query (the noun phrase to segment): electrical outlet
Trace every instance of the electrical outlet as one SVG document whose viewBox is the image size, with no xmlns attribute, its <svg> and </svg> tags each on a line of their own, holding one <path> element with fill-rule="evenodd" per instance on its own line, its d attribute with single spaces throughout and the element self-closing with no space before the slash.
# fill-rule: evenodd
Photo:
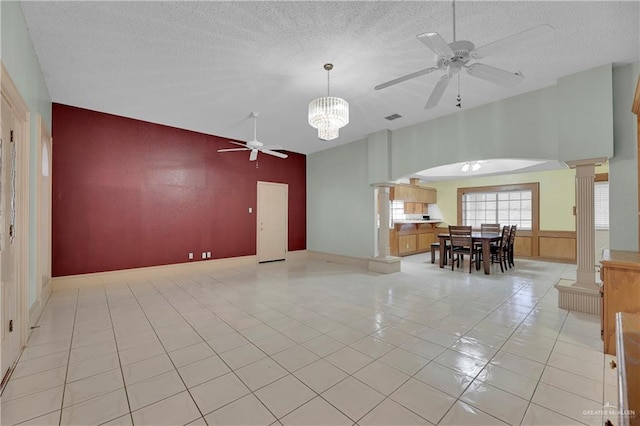
<svg viewBox="0 0 640 426">
<path fill-rule="evenodd" d="M 202 252 L 202 259 L 206 259 L 206 252 Z"/>
<path fill-rule="evenodd" d="M 251 213 L 252 213 L 253 210 L 250 206 L 248 210 L 250 214 Z"/>
<path fill-rule="evenodd" d="M 212 256 L 211 252 L 207 252 L 207 258 L 211 258 Z"/>
<path fill-rule="evenodd" d="M 189 252 L 188 255 L 188 259 L 192 260 L 193 258 L 194 260 L 194 254 L 191 252 Z"/>
</svg>

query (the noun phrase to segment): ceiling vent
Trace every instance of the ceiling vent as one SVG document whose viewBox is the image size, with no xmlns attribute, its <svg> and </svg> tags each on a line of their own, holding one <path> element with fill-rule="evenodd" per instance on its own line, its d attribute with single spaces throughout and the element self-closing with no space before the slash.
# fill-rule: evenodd
<svg viewBox="0 0 640 426">
<path fill-rule="evenodd" d="M 391 121 L 402 117 L 402 116 L 396 113 L 391 115 L 390 115 L 384 118 L 387 120 Z"/>
</svg>

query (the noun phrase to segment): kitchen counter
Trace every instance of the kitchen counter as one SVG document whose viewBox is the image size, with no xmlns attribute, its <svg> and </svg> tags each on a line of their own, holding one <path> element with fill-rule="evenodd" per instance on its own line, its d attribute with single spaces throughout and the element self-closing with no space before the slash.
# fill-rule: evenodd
<svg viewBox="0 0 640 426">
<path fill-rule="evenodd" d="M 390 251 L 392 256 L 403 256 L 430 251 L 431 244 L 437 241 L 437 232 L 440 228 L 436 227 L 442 221 L 438 220 L 402 220 L 400 221 L 395 221 L 394 225 L 390 230 Z"/>
<path fill-rule="evenodd" d="M 407 220 L 396 220 L 395 219 L 394 224 L 413 224 L 432 223 L 441 223 L 442 221 L 441 219 L 425 220 L 421 220 L 409 219 Z"/>
</svg>

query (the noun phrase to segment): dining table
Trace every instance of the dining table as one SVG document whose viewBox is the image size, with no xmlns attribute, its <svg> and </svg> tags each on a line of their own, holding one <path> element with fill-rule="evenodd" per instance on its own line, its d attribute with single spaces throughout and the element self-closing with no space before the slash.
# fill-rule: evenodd
<svg viewBox="0 0 640 426">
<path fill-rule="evenodd" d="M 482 254 L 484 273 L 488 275 L 490 274 L 491 266 L 491 243 L 499 241 L 502 237 L 501 233 L 495 232 L 485 232 L 475 231 L 471 233 L 472 240 L 472 244 L 478 242 L 482 242 Z M 445 252 L 446 243 L 450 238 L 450 234 L 446 233 L 438 233 L 439 247 L 439 264 L 440 268 L 444 268 Z"/>
</svg>

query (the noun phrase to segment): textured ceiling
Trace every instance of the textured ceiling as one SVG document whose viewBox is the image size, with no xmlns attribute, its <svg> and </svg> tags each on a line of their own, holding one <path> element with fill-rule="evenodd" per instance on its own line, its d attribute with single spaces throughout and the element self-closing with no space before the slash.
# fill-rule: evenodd
<svg viewBox="0 0 640 426">
<path fill-rule="evenodd" d="M 279 144 L 288 150 L 306 154 L 360 139 L 380 129 L 396 129 L 458 111 L 454 104 L 458 86 L 452 83 L 436 108 L 424 111 L 424 104 L 438 78 L 437 72 L 377 92 L 372 89 L 377 84 L 433 65 L 433 55 L 415 36 L 428 31 L 437 31 L 448 41 L 452 41 L 452 2 L 94 2 L 53 2 L 22 2 L 24 14 L 53 101 L 240 140 L 252 138 L 251 111 L 259 112 L 258 139 L 267 144 Z M 515 88 L 501 88 L 463 73 L 460 80 L 463 110 L 551 85 L 557 78 L 608 63 L 619 65 L 640 60 L 640 2 L 456 1 L 457 38 L 469 40 L 480 46 L 540 24 L 548 24 L 556 29 L 554 39 L 526 45 L 480 61 L 486 64 L 525 74 L 526 80 Z M 312 99 L 326 95 L 327 76 L 322 66 L 327 62 L 335 63 L 331 76 L 331 94 L 345 98 L 351 105 L 350 124 L 340 131 L 340 138 L 331 142 L 317 140 L 316 131 L 307 124 L 307 105 Z M 402 118 L 389 122 L 384 117 L 397 112 Z"/>
</svg>

